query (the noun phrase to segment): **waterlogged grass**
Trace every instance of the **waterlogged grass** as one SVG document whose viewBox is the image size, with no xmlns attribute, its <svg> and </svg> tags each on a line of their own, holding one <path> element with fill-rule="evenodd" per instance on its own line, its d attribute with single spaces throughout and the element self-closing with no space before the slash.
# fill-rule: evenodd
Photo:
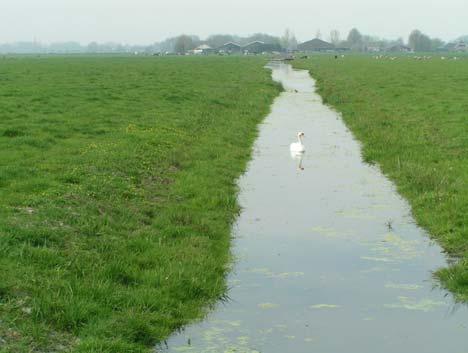
<svg viewBox="0 0 468 353">
<path fill-rule="evenodd" d="M 460 300 L 468 301 L 468 84 L 468 57 L 462 57 L 457 60 L 443 60 L 439 57 L 423 61 L 401 56 L 394 60 L 378 60 L 364 56 L 349 56 L 336 60 L 329 56 L 318 56 L 296 62 L 294 66 L 309 70 L 318 83 L 319 91 L 325 102 L 341 112 L 345 121 L 363 145 L 363 153 L 366 161 L 378 163 L 382 169 L 396 184 L 400 193 L 408 199 L 412 206 L 413 213 L 418 223 L 429 231 L 432 237 L 438 241 L 449 254 L 460 258 L 458 264 L 436 272 L 444 286 L 453 291 Z"/>
<path fill-rule="evenodd" d="M 279 89 L 270 79 L 270 73 L 262 68 L 264 60 L 255 58 L 72 58 L 10 58 L 0 59 L 0 267 L 0 352 L 147 352 L 149 348 L 188 321 L 201 316 L 206 305 L 223 296 L 226 289 L 225 276 L 229 262 L 230 226 L 238 211 L 236 179 L 245 168 L 256 133 L 256 126 L 266 114 Z"/>
<path fill-rule="evenodd" d="M 318 304 L 314 305 L 311 305 L 310 308 L 313 309 L 335 309 L 340 307 L 339 305 L 333 304 Z"/>
<path fill-rule="evenodd" d="M 399 302 L 394 304 L 388 304 L 384 305 L 385 308 L 396 309 L 403 309 L 415 311 L 422 311 L 426 312 L 431 311 L 438 307 L 448 305 L 444 302 L 434 301 L 430 299 L 426 299 L 416 300 L 408 297 L 402 296 L 398 297 Z"/>
</svg>

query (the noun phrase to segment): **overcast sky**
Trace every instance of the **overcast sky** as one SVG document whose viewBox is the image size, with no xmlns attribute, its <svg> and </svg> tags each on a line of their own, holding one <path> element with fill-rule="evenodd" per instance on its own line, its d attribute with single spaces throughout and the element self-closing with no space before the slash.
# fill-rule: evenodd
<svg viewBox="0 0 468 353">
<path fill-rule="evenodd" d="M 269 0 L 89 0 L 1 0 L 0 15 L 0 42 L 25 41 L 37 40 L 46 43 L 73 40 L 84 44 L 93 41 L 114 41 L 132 44 L 149 44 L 181 33 L 196 34 L 203 38 L 214 33 L 223 33 L 245 35 L 260 32 L 280 35 L 289 27 L 300 40 L 312 39 L 319 29 L 324 39 L 328 38 L 330 30 L 337 29 L 344 38 L 352 27 L 356 27 L 364 34 L 370 34 L 391 39 L 402 37 L 406 40 L 411 30 L 417 28 L 431 36 L 449 40 L 468 33 L 468 0 L 289 0 L 283 1 Z"/>
</svg>

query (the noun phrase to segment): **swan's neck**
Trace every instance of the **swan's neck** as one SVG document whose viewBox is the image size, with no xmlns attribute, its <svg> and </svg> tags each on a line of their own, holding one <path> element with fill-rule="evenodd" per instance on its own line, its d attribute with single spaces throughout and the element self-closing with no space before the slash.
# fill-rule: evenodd
<svg viewBox="0 0 468 353">
<path fill-rule="evenodd" d="M 298 139 L 299 144 L 302 144 L 302 135 L 301 137 L 299 134 Z"/>
</svg>

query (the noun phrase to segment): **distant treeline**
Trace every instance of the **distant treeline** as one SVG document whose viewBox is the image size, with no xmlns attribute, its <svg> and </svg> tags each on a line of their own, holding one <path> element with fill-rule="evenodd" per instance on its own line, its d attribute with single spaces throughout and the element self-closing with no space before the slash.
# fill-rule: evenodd
<svg viewBox="0 0 468 353">
<path fill-rule="evenodd" d="M 112 42 L 102 43 L 92 42 L 86 45 L 73 41 L 46 44 L 38 42 L 19 42 L 4 44 L 0 44 L 0 53 L 38 54 L 55 53 L 61 54 L 74 53 L 184 53 L 203 44 L 216 48 L 230 42 L 236 43 L 242 46 L 255 41 L 259 41 L 280 46 L 286 50 L 296 50 L 298 42 L 292 31 L 286 30 L 283 36 L 279 37 L 263 33 L 258 33 L 245 37 L 235 35 L 221 34 L 212 35 L 203 40 L 199 36 L 183 34 L 179 36 L 169 38 L 163 41 L 147 45 L 128 45 Z M 462 36 L 448 43 L 436 38 L 432 38 L 418 30 L 411 31 L 407 41 L 402 38 L 391 40 L 369 35 L 361 34 L 358 29 L 354 28 L 342 39 L 340 32 L 333 29 L 325 39 L 320 30 L 306 40 L 316 38 L 328 41 L 337 47 L 363 52 L 383 50 L 396 46 L 405 46 L 414 51 L 432 51 L 450 49 L 453 44 L 462 41 L 468 44 L 468 35 Z"/>
</svg>

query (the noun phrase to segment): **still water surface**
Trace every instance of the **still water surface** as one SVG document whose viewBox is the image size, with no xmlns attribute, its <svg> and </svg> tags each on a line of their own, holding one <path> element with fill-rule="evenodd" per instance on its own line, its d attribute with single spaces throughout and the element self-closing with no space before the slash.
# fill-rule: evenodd
<svg viewBox="0 0 468 353">
<path fill-rule="evenodd" d="M 284 86 L 285 90 L 274 102 L 271 113 L 262 124 L 252 160 L 247 171 L 239 182 L 241 189 L 239 200 L 243 210 L 234 229 L 233 251 L 237 260 L 229 279 L 231 301 L 219 304 L 204 321 L 192 325 L 169 339 L 166 346 L 156 348 L 162 352 L 221 353 L 225 352 L 300 353 L 468 353 L 468 311 L 466 307 L 455 305 L 451 296 L 437 287 L 431 273 L 447 262 L 441 251 L 413 221 L 407 202 L 397 194 L 393 185 L 378 169 L 363 163 L 359 146 L 337 113 L 324 105 L 315 91 L 314 82 L 306 71 L 298 71 L 285 64 L 271 64 L 273 78 Z M 289 144 L 295 140 L 297 131 L 305 132 L 306 153 L 301 161 L 290 156 Z"/>
</svg>

